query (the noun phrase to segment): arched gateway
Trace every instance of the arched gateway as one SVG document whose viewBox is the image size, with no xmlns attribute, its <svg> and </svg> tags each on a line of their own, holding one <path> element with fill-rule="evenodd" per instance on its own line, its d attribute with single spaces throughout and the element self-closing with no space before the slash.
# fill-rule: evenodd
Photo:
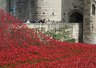
<svg viewBox="0 0 96 68">
<path fill-rule="evenodd" d="M 83 40 L 83 12 L 82 12 L 78 9 L 74 9 L 76 10 L 72 10 L 69 14 L 69 23 L 79 23 L 79 33 L 78 36 L 79 34 L 78 38 L 78 42 L 81 42 L 82 44 Z"/>
<path fill-rule="evenodd" d="M 69 17 L 69 22 L 72 23 L 77 23 L 75 22 L 79 23 L 83 23 L 83 15 L 76 11 L 77 12 L 73 12 Z"/>
</svg>

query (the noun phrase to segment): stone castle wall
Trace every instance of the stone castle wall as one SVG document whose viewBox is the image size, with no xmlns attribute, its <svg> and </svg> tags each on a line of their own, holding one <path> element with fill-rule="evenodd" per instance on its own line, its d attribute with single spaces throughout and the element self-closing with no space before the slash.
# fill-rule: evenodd
<svg viewBox="0 0 96 68">
<path fill-rule="evenodd" d="M 6 11 L 7 13 L 8 7 L 7 6 L 8 4 L 7 0 L 0 0 L 0 8 Z"/>
<path fill-rule="evenodd" d="M 71 26 L 70 31 L 71 29 L 71 38 L 77 39 L 76 40 L 76 42 L 78 42 L 82 41 L 83 37 L 82 39 L 83 36 L 81 35 L 83 34 L 82 31 L 82 24 L 76 23 L 71 23 L 73 24 L 67 23 L 53 23 L 49 24 L 45 23 L 46 24 L 40 23 L 33 23 L 35 24 L 31 23 L 30 24 L 26 24 L 30 29 L 33 28 L 41 28 L 41 27 L 45 28 L 46 31 L 50 30 L 57 29 L 66 25 Z"/>
<path fill-rule="evenodd" d="M 83 27 L 83 41 L 84 41 L 84 43 L 88 43 L 88 44 L 96 44 L 96 9 L 95 8 L 96 8 L 96 2 L 94 0 L 85 0 L 85 8 L 84 8 L 84 22 L 83 25 L 85 26 Z M 93 5 L 94 5 L 94 6 Z M 93 6 L 93 7 L 92 7 Z"/>
<path fill-rule="evenodd" d="M 78 12 L 83 15 L 84 3 L 83 1 L 85 0 L 10 0 L 11 2 L 10 8 L 15 8 L 15 14 L 18 18 L 23 19 L 27 19 L 31 20 L 38 19 L 45 19 L 53 21 L 54 19 L 54 21 L 58 21 L 69 22 L 69 17 L 72 13 L 77 12 Z"/>
<path fill-rule="evenodd" d="M 62 0 L 62 6 L 61 4 L 62 8 L 62 15 L 61 13 L 62 17 L 62 21 L 65 22 L 69 22 L 69 18 L 72 13 L 77 12 L 78 12 L 83 15 L 84 7 L 84 0 Z"/>
<path fill-rule="evenodd" d="M 10 10 L 11 8 L 15 8 L 15 16 L 16 16 L 21 19 L 27 20 L 30 19 L 28 20 L 40 19 L 44 19 L 57 21 L 61 21 L 61 0 L 19 0 L 21 1 L 17 0 L 11 0 Z"/>
</svg>

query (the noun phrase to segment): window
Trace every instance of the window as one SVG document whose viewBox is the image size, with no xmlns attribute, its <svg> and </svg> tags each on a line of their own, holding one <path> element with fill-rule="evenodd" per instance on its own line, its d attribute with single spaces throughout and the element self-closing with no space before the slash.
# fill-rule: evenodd
<svg viewBox="0 0 96 68">
<path fill-rule="evenodd" d="M 92 15 L 95 15 L 95 5 L 93 3 L 92 8 Z"/>
</svg>

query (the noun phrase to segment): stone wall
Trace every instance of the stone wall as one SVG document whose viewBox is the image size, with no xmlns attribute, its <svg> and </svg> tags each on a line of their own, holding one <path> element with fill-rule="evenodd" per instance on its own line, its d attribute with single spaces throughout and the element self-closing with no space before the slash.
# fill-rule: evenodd
<svg viewBox="0 0 96 68">
<path fill-rule="evenodd" d="M 54 19 L 54 21 L 58 21 L 69 22 L 69 18 L 72 13 L 77 12 L 78 12 L 83 15 L 84 7 L 84 0 L 10 0 L 10 8 L 15 8 L 15 14 L 18 18 L 27 20 L 30 19 L 28 20 L 41 19 L 45 19 L 53 21 Z"/>
<path fill-rule="evenodd" d="M 62 17 L 62 21 L 65 22 L 69 22 L 69 17 L 72 13 L 77 12 L 78 12 L 83 15 L 84 7 L 84 0 L 62 0 L 62 6 L 61 4 L 62 8 L 62 13 L 61 11 L 62 15 L 61 13 Z"/>
<path fill-rule="evenodd" d="M 7 11 L 7 7 L 8 9 L 7 4 L 8 6 L 7 0 L 0 0 L 0 8 L 6 11 Z"/>
<path fill-rule="evenodd" d="M 77 39 L 76 40 L 76 42 L 78 42 L 82 40 L 82 36 L 81 38 L 82 34 L 82 24 L 76 23 L 71 23 L 73 24 L 67 23 L 53 23 L 49 24 L 45 23 L 46 24 L 38 23 L 33 23 L 35 24 L 32 23 L 30 24 L 26 24 L 30 29 L 33 28 L 39 28 L 43 27 L 46 28 L 46 31 L 50 30 L 57 29 L 60 27 L 64 27 L 62 26 L 67 25 L 71 26 L 71 38 Z"/>
<path fill-rule="evenodd" d="M 54 21 L 52 20 L 57 21 L 61 21 L 61 0 L 10 0 L 10 9 L 13 8 L 15 8 L 15 16 L 16 16 L 21 19 L 25 20 L 29 20 L 28 19 L 30 20 L 39 19 L 45 19 L 50 20 Z"/>
<path fill-rule="evenodd" d="M 34 7 L 36 10 L 36 19 L 44 19 L 57 21 L 61 21 L 61 0 L 35 0 L 35 4 Z"/>
<path fill-rule="evenodd" d="M 83 25 L 85 26 L 83 27 L 83 31 L 85 31 L 83 32 L 83 41 L 84 41 L 84 43 L 88 43 L 88 44 L 96 44 L 96 2 L 94 0 L 85 0 L 85 7 L 84 7 L 84 24 Z M 93 12 L 92 11 L 95 11 L 95 13 L 93 14 Z M 94 8 L 92 7 L 94 5 Z M 95 8 L 95 9 L 94 9 Z"/>
</svg>

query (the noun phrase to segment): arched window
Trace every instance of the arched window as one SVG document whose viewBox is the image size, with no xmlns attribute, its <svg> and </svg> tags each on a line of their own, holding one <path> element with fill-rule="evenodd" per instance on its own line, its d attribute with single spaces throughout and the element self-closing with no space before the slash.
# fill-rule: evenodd
<svg viewBox="0 0 96 68">
<path fill-rule="evenodd" d="M 93 3 L 92 8 L 92 15 L 95 15 L 95 5 Z"/>
</svg>

